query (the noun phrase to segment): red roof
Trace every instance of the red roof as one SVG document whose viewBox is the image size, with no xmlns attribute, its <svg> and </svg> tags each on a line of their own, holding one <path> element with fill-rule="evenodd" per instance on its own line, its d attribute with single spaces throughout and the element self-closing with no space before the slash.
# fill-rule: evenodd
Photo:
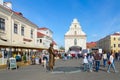
<svg viewBox="0 0 120 80">
<path fill-rule="evenodd" d="M 39 30 L 48 30 L 48 28 L 44 27 L 40 28 L 37 29 Z"/>
<path fill-rule="evenodd" d="M 38 37 L 42 37 L 47 36 L 45 34 L 38 32 L 37 32 L 37 37 L 40 38 Z"/>
<path fill-rule="evenodd" d="M 22 16 L 24 15 L 20 12 L 13 12 L 18 15 Z"/>
<path fill-rule="evenodd" d="M 91 48 L 96 47 L 96 42 L 91 42 L 87 43 L 87 48 Z"/>
<path fill-rule="evenodd" d="M 87 44 L 96 44 L 96 42 L 87 42 Z"/>
<path fill-rule="evenodd" d="M 8 11 L 12 12 L 17 15 L 25 19 L 31 23 L 37 26 L 38 28 L 38 26 L 26 18 L 25 18 L 21 12 L 16 12 L 11 9 L 7 8 L 0 4 L 0 6 Z"/>
</svg>

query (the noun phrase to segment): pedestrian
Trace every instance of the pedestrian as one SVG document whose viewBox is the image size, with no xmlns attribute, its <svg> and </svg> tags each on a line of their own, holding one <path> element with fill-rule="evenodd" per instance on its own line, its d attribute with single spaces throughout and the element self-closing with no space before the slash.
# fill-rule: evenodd
<svg viewBox="0 0 120 80">
<path fill-rule="evenodd" d="M 67 53 L 65 53 L 64 55 L 64 59 L 66 62 L 67 58 Z"/>
<path fill-rule="evenodd" d="M 97 73 L 99 71 L 100 63 L 101 57 L 102 59 L 101 53 L 100 53 L 97 51 L 99 50 L 95 51 L 94 57 L 95 61 L 95 67 Z"/>
<path fill-rule="evenodd" d="M 10 62 L 8 58 L 7 60 L 7 64 L 6 62 L 7 66 L 7 69 L 10 69 Z"/>
<path fill-rule="evenodd" d="M 109 51 L 107 54 L 107 60 L 109 60 L 110 56 L 111 53 Z"/>
<path fill-rule="evenodd" d="M 88 69 L 88 64 L 87 53 L 84 53 L 83 63 L 84 69 L 84 71 L 87 71 Z"/>
<path fill-rule="evenodd" d="M 107 54 L 104 50 L 103 52 L 103 56 L 102 54 L 103 61 L 103 65 L 105 68 L 107 61 Z"/>
<path fill-rule="evenodd" d="M 55 57 L 53 46 L 53 43 L 50 43 L 50 46 L 48 50 L 49 54 L 49 70 L 52 71 L 53 71 L 53 67 L 55 63 L 54 59 L 55 61 L 54 57 Z"/>
<path fill-rule="evenodd" d="M 34 53 L 31 57 L 32 65 L 36 64 L 35 63 L 35 57 Z"/>
<path fill-rule="evenodd" d="M 94 58 L 92 53 L 91 52 L 88 56 L 89 69 L 90 72 L 94 71 L 93 70 L 93 64 Z"/>
<path fill-rule="evenodd" d="M 118 53 L 118 61 L 120 61 L 120 50 Z"/>
<path fill-rule="evenodd" d="M 114 60 L 115 54 L 113 52 L 110 56 L 110 57 L 108 61 L 108 67 L 107 72 L 110 73 L 110 71 L 111 65 L 115 73 L 118 72 L 115 67 Z"/>
</svg>

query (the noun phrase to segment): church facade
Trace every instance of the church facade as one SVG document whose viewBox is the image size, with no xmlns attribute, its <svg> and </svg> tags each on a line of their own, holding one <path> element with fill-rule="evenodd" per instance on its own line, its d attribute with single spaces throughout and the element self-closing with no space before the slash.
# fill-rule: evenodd
<svg viewBox="0 0 120 80">
<path fill-rule="evenodd" d="M 80 24 L 77 19 L 73 19 L 73 20 L 68 31 L 66 32 L 64 36 L 65 42 L 65 52 L 67 52 L 73 50 L 81 51 L 82 49 L 86 49 L 86 40 L 87 38 L 86 33 L 83 32 L 81 27 Z"/>
</svg>

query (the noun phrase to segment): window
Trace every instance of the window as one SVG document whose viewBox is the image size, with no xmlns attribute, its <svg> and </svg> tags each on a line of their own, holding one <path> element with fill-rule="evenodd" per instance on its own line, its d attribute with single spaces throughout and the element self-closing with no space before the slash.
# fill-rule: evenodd
<svg viewBox="0 0 120 80">
<path fill-rule="evenodd" d="M 21 35 L 24 36 L 24 27 L 22 25 L 21 30 Z"/>
<path fill-rule="evenodd" d="M 74 39 L 74 45 L 77 45 L 77 41 L 78 40 Z"/>
<path fill-rule="evenodd" d="M 116 46 L 116 44 L 114 44 L 114 49 Z"/>
<path fill-rule="evenodd" d="M 113 39 L 116 40 L 116 38 Z"/>
<path fill-rule="evenodd" d="M 75 28 L 77 27 L 76 23 L 75 26 L 74 24 Z"/>
<path fill-rule="evenodd" d="M 33 38 L 33 29 L 31 29 L 31 38 Z"/>
<path fill-rule="evenodd" d="M 45 33 L 48 34 L 48 32 Z"/>
<path fill-rule="evenodd" d="M 40 43 L 42 43 L 42 39 L 40 39 Z"/>
<path fill-rule="evenodd" d="M 18 25 L 16 24 L 14 24 L 14 33 L 16 33 L 17 35 L 18 31 Z"/>
<path fill-rule="evenodd" d="M 39 40 L 37 40 L 37 43 L 39 43 Z"/>
<path fill-rule="evenodd" d="M 0 19 L 0 28 L 1 30 L 5 30 L 5 19 L 1 18 Z"/>
<path fill-rule="evenodd" d="M 119 36 L 118 41 L 120 41 L 120 37 Z"/>
<path fill-rule="evenodd" d="M 118 44 L 119 49 L 120 48 L 120 44 Z"/>
<path fill-rule="evenodd" d="M 74 34 L 76 35 L 77 33 L 75 30 Z"/>
</svg>

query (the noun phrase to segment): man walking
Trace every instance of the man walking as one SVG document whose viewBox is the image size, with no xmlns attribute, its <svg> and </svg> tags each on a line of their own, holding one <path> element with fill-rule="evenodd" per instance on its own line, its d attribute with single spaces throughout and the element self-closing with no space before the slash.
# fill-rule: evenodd
<svg viewBox="0 0 120 80">
<path fill-rule="evenodd" d="M 99 50 L 97 50 L 94 55 L 95 65 L 96 72 L 98 72 L 100 65 L 100 61 L 102 57 L 100 53 L 97 51 Z"/>
</svg>

